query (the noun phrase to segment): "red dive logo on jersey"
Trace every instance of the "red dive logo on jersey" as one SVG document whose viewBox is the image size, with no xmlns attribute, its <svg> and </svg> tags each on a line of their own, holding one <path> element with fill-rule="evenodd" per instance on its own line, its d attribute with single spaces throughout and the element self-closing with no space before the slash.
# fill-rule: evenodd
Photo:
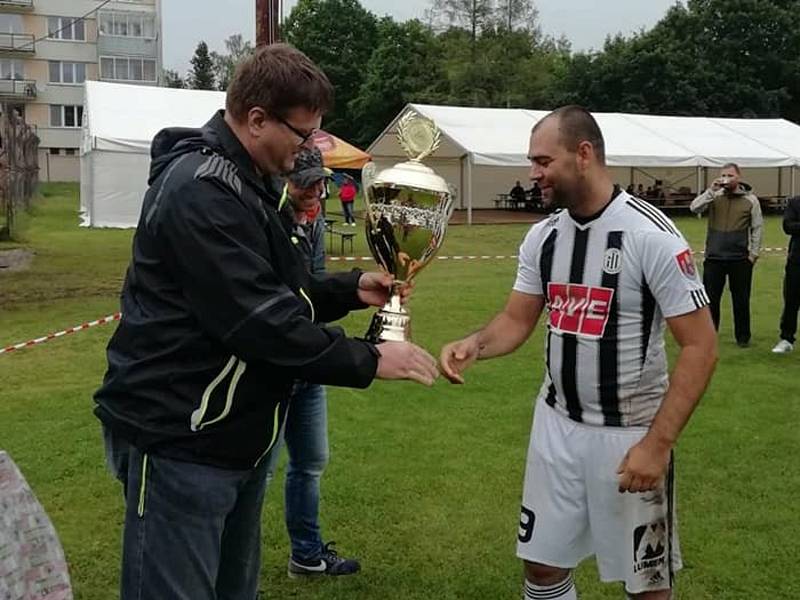
<svg viewBox="0 0 800 600">
<path fill-rule="evenodd" d="M 692 253 L 690 249 L 686 249 L 675 257 L 681 271 L 689 280 L 695 280 L 697 273 Z"/>
<path fill-rule="evenodd" d="M 578 335 L 594 339 L 602 338 L 609 316 L 614 290 L 609 288 L 588 286 L 579 284 L 548 283 L 548 288 L 550 329 L 554 331 Z"/>
</svg>

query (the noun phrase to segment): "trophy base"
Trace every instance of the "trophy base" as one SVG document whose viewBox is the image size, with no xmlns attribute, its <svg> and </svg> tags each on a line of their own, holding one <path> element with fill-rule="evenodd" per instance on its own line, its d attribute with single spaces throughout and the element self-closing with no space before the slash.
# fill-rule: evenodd
<svg viewBox="0 0 800 600">
<path fill-rule="evenodd" d="M 410 341 L 410 316 L 406 310 L 400 305 L 399 297 L 393 296 L 387 304 L 374 315 L 369 328 L 365 336 L 366 341 L 377 344 L 382 342 L 393 341 L 401 342 L 406 341 Z"/>
</svg>

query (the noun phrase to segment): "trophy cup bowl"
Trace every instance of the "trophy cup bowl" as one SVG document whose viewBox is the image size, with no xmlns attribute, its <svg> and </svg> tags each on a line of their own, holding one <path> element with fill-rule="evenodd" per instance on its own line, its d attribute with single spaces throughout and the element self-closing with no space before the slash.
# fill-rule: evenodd
<svg viewBox="0 0 800 600">
<path fill-rule="evenodd" d="M 409 112 L 398 124 L 398 138 L 411 159 L 376 174 L 374 163 L 368 163 L 361 172 L 366 204 L 366 237 L 371 254 L 380 267 L 395 277 L 390 300 L 374 316 L 366 336 L 367 340 L 377 343 L 384 341 L 408 341 L 410 337 L 410 316 L 400 302 L 399 289 L 413 280 L 416 276 L 435 256 L 443 242 L 447 224 L 453 211 L 453 195 L 445 181 L 420 160 L 438 148 L 440 136 L 438 128 L 430 121 Z"/>
</svg>

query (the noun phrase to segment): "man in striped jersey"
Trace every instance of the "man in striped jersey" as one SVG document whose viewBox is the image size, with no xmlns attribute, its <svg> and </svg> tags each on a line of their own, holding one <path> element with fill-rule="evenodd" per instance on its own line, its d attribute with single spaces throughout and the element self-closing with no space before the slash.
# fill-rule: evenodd
<svg viewBox="0 0 800 600">
<path fill-rule="evenodd" d="M 554 111 L 533 128 L 530 145 L 531 176 L 542 188 L 543 202 L 563 209 L 532 228 L 521 245 L 517 279 L 506 306 L 485 328 L 442 349 L 441 364 L 444 375 L 454 383 L 464 383 L 462 372 L 475 361 L 512 353 L 529 337 L 546 307 L 547 311 L 546 371 L 536 408 L 528 456 L 519 533 L 518 554 L 525 562 L 525 599 L 577 599 L 571 573 L 581 560 L 594 553 L 602 581 L 623 581 L 628 597 L 651 600 L 670 599 L 674 571 L 681 567 L 675 524 L 672 449 L 711 377 L 716 360 L 716 334 L 688 244 L 669 219 L 659 211 L 614 186 L 605 165 L 605 147 L 601 131 L 592 116 L 581 107 L 569 106 Z M 668 377 L 663 335 L 665 322 L 681 349 L 672 377 Z"/>
</svg>

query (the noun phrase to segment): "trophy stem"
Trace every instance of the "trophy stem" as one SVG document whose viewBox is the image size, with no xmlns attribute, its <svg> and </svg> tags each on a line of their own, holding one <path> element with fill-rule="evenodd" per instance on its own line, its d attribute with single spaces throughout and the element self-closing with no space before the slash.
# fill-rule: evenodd
<svg viewBox="0 0 800 600">
<path fill-rule="evenodd" d="M 396 287 L 393 287 L 392 294 L 388 302 L 375 314 L 365 337 L 369 342 L 376 343 L 391 341 L 410 341 L 410 316 L 400 302 L 400 297 Z"/>
</svg>

